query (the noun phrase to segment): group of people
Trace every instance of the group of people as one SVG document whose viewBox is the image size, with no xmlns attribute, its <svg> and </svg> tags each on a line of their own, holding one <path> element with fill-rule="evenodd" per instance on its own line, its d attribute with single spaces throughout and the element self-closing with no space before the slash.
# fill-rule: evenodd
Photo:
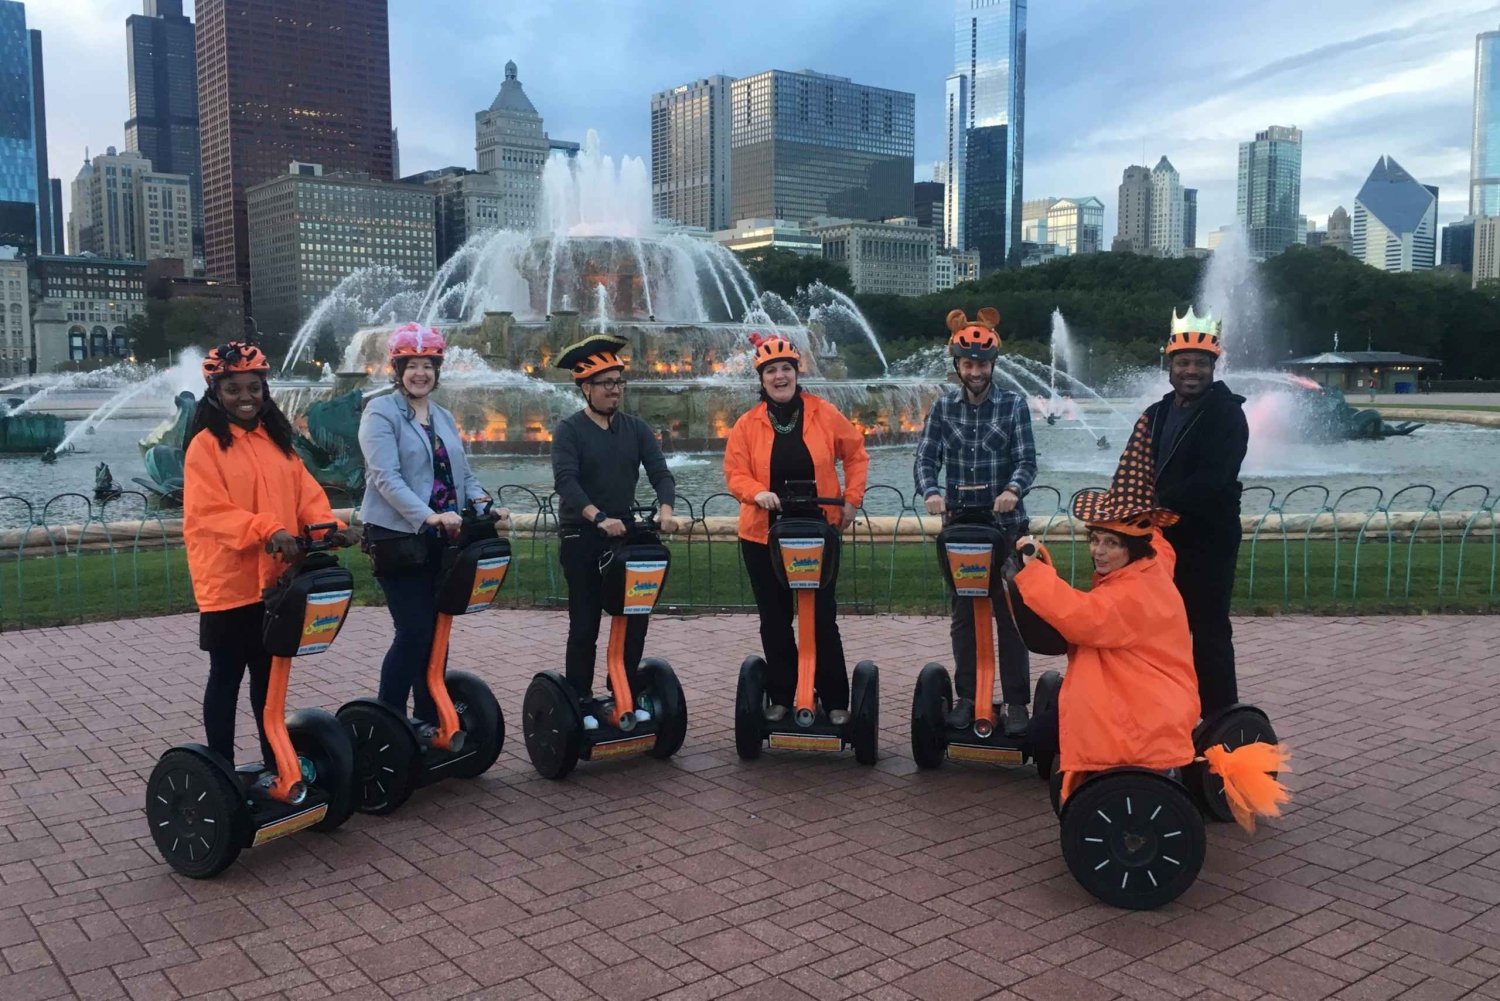
<svg viewBox="0 0 1500 1001">
<path fill-rule="evenodd" d="M 1028 604 L 1070 643 L 1070 670 L 1060 703 L 1062 769 L 1083 774 L 1125 754 L 1111 734 L 1134 733 L 1151 746 L 1130 751 L 1173 768 L 1192 760 L 1191 729 L 1197 719 L 1237 701 L 1229 604 L 1240 537 L 1238 472 L 1249 439 L 1241 399 L 1213 377 L 1222 349 L 1217 325 L 1190 312 L 1174 323 L 1166 351 L 1172 390 L 1140 416 L 1110 489 L 1076 496 L 1073 513 L 1086 523 L 1096 579 L 1091 591 L 1076 591 L 1033 555 L 1015 579 Z M 259 725 L 271 660 L 260 645 L 261 592 L 297 554 L 300 526 L 336 521 L 327 498 L 293 451 L 291 426 L 269 393 L 269 361 L 253 344 L 232 343 L 211 351 L 185 459 L 184 534 L 200 620 L 200 643 L 211 661 L 202 710 L 210 748 L 233 762 L 235 705 L 246 672 Z M 469 465 L 454 415 L 430 398 L 440 381 L 445 344 L 438 330 L 407 323 L 388 342 L 394 390 L 365 404 L 359 438 L 366 466 L 362 542 L 387 603 L 396 634 L 381 666 L 379 699 L 429 725 L 437 716 L 423 676 L 436 622 L 435 593 L 445 542 L 458 534 L 467 503 L 503 520 Z M 770 720 L 783 718 L 793 700 L 797 659 L 792 597 L 775 574 L 767 538 L 791 483 L 814 481 L 818 496 L 843 498 L 824 513 L 840 531 L 852 525 L 865 492 L 869 459 L 861 432 L 834 405 L 800 387 L 801 353 L 786 337 L 755 335 L 753 360 L 760 399 L 733 424 L 726 445 L 723 477 L 739 505 L 738 544 L 759 612 Z M 593 689 L 602 601 L 601 562 L 628 530 L 642 469 L 654 491 L 660 533 L 676 532 L 675 483 L 651 426 L 622 409 L 628 369 L 623 338 L 601 332 L 563 350 L 556 363 L 571 373 L 585 406 L 555 425 L 551 455 L 558 506 L 559 559 L 569 593 L 565 672 L 590 729 L 605 715 Z M 958 383 L 933 403 L 916 447 L 914 484 L 928 514 L 944 517 L 971 502 L 973 488 L 982 487 L 996 522 L 1019 547 L 1029 540 L 1025 498 L 1039 470 L 1027 401 L 994 381 L 1001 343 L 998 312 L 986 307 L 971 321 L 960 309 L 948 314 L 949 348 Z M 1031 691 L 1028 649 L 1006 602 L 994 602 L 1004 732 L 1025 735 Z M 816 598 L 817 697 L 835 725 L 848 718 L 849 682 L 837 617 L 836 588 L 825 587 Z M 948 723 L 962 728 L 973 723 L 977 665 L 971 602 L 954 599 L 951 626 L 957 692 Z M 632 616 L 625 639 L 626 670 L 633 687 L 649 617 Z M 340 541 L 352 543 L 362 535 L 339 522 Z"/>
</svg>

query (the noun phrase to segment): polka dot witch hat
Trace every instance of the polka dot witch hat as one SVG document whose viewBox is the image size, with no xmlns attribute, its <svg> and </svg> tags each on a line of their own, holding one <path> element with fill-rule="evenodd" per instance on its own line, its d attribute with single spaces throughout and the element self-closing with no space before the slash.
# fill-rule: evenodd
<svg viewBox="0 0 1500 1001">
<path fill-rule="evenodd" d="M 1122 455 L 1108 490 L 1092 489 L 1080 490 L 1073 498 L 1072 515 L 1092 528 L 1099 528 L 1125 535 L 1147 536 L 1156 528 L 1173 524 L 1179 519 L 1177 514 L 1158 506 L 1155 493 L 1149 422 L 1143 414 L 1135 427 Z"/>
</svg>

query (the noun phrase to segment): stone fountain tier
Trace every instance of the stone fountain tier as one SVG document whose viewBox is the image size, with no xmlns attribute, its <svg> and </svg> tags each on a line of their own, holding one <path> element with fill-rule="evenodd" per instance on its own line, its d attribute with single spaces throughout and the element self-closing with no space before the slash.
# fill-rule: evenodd
<svg viewBox="0 0 1500 1001">
<path fill-rule="evenodd" d="M 563 348 L 587 335 L 589 327 L 575 312 L 563 310 L 542 321 L 520 321 L 508 312 L 487 313 L 479 323 L 445 328 L 450 360 L 444 367 L 440 399 L 456 414 L 471 451 L 480 454 L 532 454 L 546 452 L 554 423 L 582 405 L 568 373 L 550 364 Z M 731 425 L 757 398 L 745 325 L 737 323 L 680 324 L 629 320 L 608 327 L 629 341 L 622 352 L 630 363 L 627 409 L 651 423 L 668 451 L 721 450 Z M 942 384 L 922 379 L 848 380 L 838 352 L 824 347 L 815 331 L 788 328 L 786 333 L 813 347 L 803 385 L 806 390 L 829 399 L 876 443 L 894 443 L 913 439 Z M 285 405 L 308 416 L 309 435 L 318 436 L 317 417 L 308 407 L 318 398 L 343 395 L 355 390 L 378 391 L 386 386 L 385 331 L 373 327 L 355 340 L 351 356 L 356 366 L 337 375 L 332 385 L 309 386 L 281 396 Z"/>
</svg>

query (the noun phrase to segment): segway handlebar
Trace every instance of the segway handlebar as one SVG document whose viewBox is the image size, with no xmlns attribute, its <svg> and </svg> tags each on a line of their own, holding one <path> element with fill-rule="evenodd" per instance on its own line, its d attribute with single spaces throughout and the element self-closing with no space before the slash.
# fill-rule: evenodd
<svg viewBox="0 0 1500 1001">
<path fill-rule="evenodd" d="M 826 498 L 817 496 L 816 481 L 801 481 L 787 480 L 786 485 L 786 492 L 776 494 L 784 511 L 788 508 L 826 506 L 841 507 L 846 503 L 843 497 L 832 497 Z"/>
<path fill-rule="evenodd" d="M 334 539 L 340 529 L 338 522 L 327 522 L 308 525 L 304 527 L 303 533 L 297 537 L 299 549 L 304 553 L 322 552 L 346 547 L 350 544 L 341 537 Z M 264 545 L 267 553 L 274 553 L 274 546 L 269 542 Z M 323 532 L 321 537 L 314 537 L 314 533 Z"/>
</svg>

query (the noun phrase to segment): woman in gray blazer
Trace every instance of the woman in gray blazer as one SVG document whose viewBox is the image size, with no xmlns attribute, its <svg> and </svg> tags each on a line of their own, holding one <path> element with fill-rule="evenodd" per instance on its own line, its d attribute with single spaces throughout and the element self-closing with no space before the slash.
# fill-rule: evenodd
<svg viewBox="0 0 1500 1001">
<path fill-rule="evenodd" d="M 365 526 L 364 541 L 395 626 L 395 638 L 383 661 L 377 698 L 404 713 L 413 693 L 415 718 L 430 724 L 436 721 L 436 710 L 424 678 L 436 623 L 435 593 L 445 538 L 457 536 L 463 522 L 459 511 L 466 502 L 490 500 L 468 463 L 453 414 L 429 399 L 438 386 L 445 346 L 443 337 L 436 329 L 409 322 L 392 333 L 388 347 L 396 391 L 370 400 L 364 408 L 358 433 L 367 475 L 361 513 Z M 501 520 L 509 515 L 504 509 L 494 509 L 493 516 Z"/>
</svg>

